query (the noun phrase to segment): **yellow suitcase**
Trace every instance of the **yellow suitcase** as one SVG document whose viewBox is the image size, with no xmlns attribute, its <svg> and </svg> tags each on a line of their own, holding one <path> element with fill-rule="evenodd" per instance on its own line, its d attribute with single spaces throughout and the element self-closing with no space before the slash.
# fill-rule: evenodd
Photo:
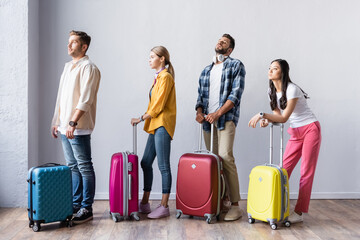
<svg viewBox="0 0 360 240">
<path fill-rule="evenodd" d="M 288 175 L 286 170 L 282 168 L 283 144 L 283 124 L 270 124 L 270 164 L 263 165 L 254 167 L 251 172 L 249 178 L 249 183 L 247 204 L 248 218 L 249 223 L 254 223 L 255 219 L 270 223 L 270 225 L 273 230 L 277 229 L 277 223 L 281 222 L 285 224 L 285 226 L 290 227 L 290 222 L 288 221 L 289 211 L 289 190 Z M 272 164 L 273 140 L 273 125 L 280 125 L 281 133 L 280 156 L 280 166 Z"/>
</svg>

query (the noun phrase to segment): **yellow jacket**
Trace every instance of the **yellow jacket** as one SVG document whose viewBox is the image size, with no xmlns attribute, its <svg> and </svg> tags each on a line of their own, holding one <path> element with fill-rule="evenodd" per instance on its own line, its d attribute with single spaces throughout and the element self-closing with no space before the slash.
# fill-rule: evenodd
<svg viewBox="0 0 360 240">
<path fill-rule="evenodd" d="M 176 100 L 175 83 L 173 78 L 171 74 L 165 69 L 159 73 L 156 79 L 156 83 L 153 87 L 152 92 L 147 111 L 145 112 L 152 117 L 145 120 L 144 129 L 147 133 L 154 134 L 156 129 L 162 126 L 166 129 L 171 138 L 173 138 L 176 122 Z"/>
</svg>

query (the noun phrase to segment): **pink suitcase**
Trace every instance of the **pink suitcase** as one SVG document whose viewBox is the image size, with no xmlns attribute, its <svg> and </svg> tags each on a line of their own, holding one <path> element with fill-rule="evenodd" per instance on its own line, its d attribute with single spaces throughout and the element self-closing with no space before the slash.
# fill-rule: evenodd
<svg viewBox="0 0 360 240">
<path fill-rule="evenodd" d="M 200 126 L 199 150 L 192 153 L 186 153 L 180 157 L 178 165 L 176 200 L 176 207 L 177 211 L 176 218 L 180 218 L 182 214 L 193 216 L 203 216 L 206 218 L 206 222 L 210 224 L 213 217 L 216 216 L 218 221 L 222 205 L 222 200 L 225 190 L 225 183 L 223 175 L 222 160 L 220 157 L 212 153 L 212 149 L 213 141 L 211 140 L 211 151 L 201 150 L 202 132 L 202 124 Z M 213 126 L 211 127 L 211 138 L 213 140 Z"/>
<path fill-rule="evenodd" d="M 109 192 L 110 214 L 112 215 L 112 219 L 116 222 L 120 220 L 125 219 L 132 218 L 138 221 L 140 219 L 138 215 L 138 157 L 136 154 L 136 125 L 133 128 L 133 152 L 122 152 L 113 154 L 111 161 L 110 177 L 109 186 Z"/>
</svg>

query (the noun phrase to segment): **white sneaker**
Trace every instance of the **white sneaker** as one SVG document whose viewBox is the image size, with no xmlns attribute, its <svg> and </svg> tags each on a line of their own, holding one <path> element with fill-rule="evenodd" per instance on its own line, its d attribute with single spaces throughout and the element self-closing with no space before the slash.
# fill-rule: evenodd
<svg viewBox="0 0 360 240">
<path fill-rule="evenodd" d="M 303 215 L 300 215 L 295 212 L 293 212 L 289 215 L 288 220 L 289 221 L 293 224 L 294 223 L 304 222 L 303 221 Z"/>
</svg>

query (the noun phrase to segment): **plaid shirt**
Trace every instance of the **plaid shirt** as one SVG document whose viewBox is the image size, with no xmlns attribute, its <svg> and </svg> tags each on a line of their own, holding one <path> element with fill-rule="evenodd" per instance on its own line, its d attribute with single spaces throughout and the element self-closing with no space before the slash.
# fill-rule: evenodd
<svg viewBox="0 0 360 240">
<path fill-rule="evenodd" d="M 229 121 L 233 121 L 236 127 L 238 122 L 240 114 L 240 107 L 241 97 L 244 90 L 245 82 L 245 68 L 243 64 L 240 60 L 229 57 L 224 61 L 223 66 L 221 80 L 220 93 L 219 108 L 221 108 L 225 103 L 228 99 L 234 103 L 234 107 L 227 112 L 218 119 L 218 124 L 217 126 L 219 130 L 223 130 L 225 127 L 225 122 Z M 198 96 L 196 105 L 195 110 L 199 107 L 203 108 L 203 113 L 209 114 L 208 109 L 209 98 L 210 78 L 210 73 L 214 63 L 206 67 L 202 72 L 199 79 Z M 210 131 L 211 128 L 209 122 L 204 122 L 203 127 L 204 131 Z"/>
</svg>

